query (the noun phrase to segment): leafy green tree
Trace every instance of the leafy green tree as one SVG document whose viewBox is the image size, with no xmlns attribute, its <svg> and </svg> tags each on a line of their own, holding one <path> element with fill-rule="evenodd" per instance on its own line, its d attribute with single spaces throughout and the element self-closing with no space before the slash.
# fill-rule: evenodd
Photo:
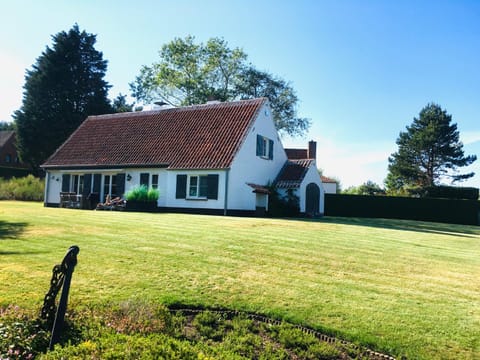
<svg viewBox="0 0 480 360">
<path fill-rule="evenodd" d="M 112 111 L 107 94 L 110 87 L 104 78 L 107 67 L 107 61 L 103 59 L 103 54 L 95 49 L 96 36 L 80 30 L 76 23 L 68 32 L 62 31 L 53 36 L 53 47 L 47 47 L 37 59 L 31 70 L 28 70 L 25 79 L 23 102 L 22 107 L 14 113 L 17 133 L 17 146 L 22 160 L 37 169 L 66 139 L 84 120 L 87 116 L 107 113 Z"/>
<path fill-rule="evenodd" d="M 294 90 L 289 83 L 282 79 L 266 72 L 260 71 L 252 67 L 248 67 L 239 74 L 236 91 L 238 97 L 244 99 L 262 97 L 266 97 L 270 100 L 274 121 L 278 130 L 284 131 L 290 135 L 302 135 L 310 126 L 309 119 L 297 117 L 296 110 L 296 106 L 298 99 Z"/>
<path fill-rule="evenodd" d="M 384 195 L 386 191 L 374 182 L 370 180 L 368 180 L 368 181 L 359 186 L 355 187 L 350 187 L 343 191 L 341 192 L 345 194 L 360 195 L 368 195 L 372 196 L 377 195 Z"/>
<path fill-rule="evenodd" d="M 130 85 L 132 94 L 138 101 L 149 102 L 156 100 L 161 100 L 171 105 L 177 106 L 204 103 L 209 100 L 227 101 L 260 97 L 266 97 L 270 100 L 274 119 L 277 129 L 290 135 L 302 135 L 308 128 L 311 122 L 307 119 L 297 117 L 296 110 L 298 99 L 292 86 L 287 82 L 266 72 L 260 71 L 247 63 L 247 55 L 239 48 L 230 49 L 226 41 L 218 38 L 211 38 L 204 44 L 196 44 L 192 35 L 185 38 L 177 38 L 161 47 L 160 54 L 160 60 L 150 66 L 144 66 L 140 69 L 140 73 Z"/>
<path fill-rule="evenodd" d="M 126 97 L 126 95 L 122 95 L 121 92 L 113 101 L 112 106 L 112 110 L 114 113 L 129 112 L 133 111 L 133 104 L 128 104 Z"/>
<path fill-rule="evenodd" d="M 421 189 L 437 185 L 445 179 L 451 179 L 452 183 L 470 178 L 474 173 L 459 174 L 458 168 L 470 165 L 477 159 L 475 155 L 464 156 L 463 143 L 459 141 L 459 132 L 456 124 L 452 122 L 452 117 L 438 105 L 430 103 L 421 110 L 418 118 L 414 118 L 412 125 L 406 127 L 406 132 L 401 132 L 396 142 L 399 150 L 390 156 L 389 161 L 388 174 L 385 183 L 389 192 L 404 192 L 413 189 Z"/>
</svg>

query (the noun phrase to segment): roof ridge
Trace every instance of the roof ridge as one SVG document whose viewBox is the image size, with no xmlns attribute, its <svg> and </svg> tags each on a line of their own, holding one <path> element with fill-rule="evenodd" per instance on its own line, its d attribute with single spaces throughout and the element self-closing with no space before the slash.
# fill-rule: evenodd
<svg viewBox="0 0 480 360">
<path fill-rule="evenodd" d="M 100 118 L 104 119 L 113 118 L 132 117 L 149 115 L 153 115 L 166 112 L 191 111 L 209 108 L 207 109 L 213 108 L 232 107 L 238 105 L 247 105 L 247 103 L 252 103 L 268 101 L 267 97 L 259 97 L 261 98 L 244 99 L 214 103 L 195 104 L 182 106 L 178 106 L 170 108 L 152 110 L 127 112 L 93 115 L 88 116 L 87 118 Z"/>
</svg>

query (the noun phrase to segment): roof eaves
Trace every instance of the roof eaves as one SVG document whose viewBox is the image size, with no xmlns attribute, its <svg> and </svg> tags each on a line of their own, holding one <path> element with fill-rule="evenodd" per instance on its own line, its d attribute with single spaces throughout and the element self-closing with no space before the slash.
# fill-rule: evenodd
<svg viewBox="0 0 480 360">
<path fill-rule="evenodd" d="M 136 168 L 168 168 L 168 164 L 164 163 L 155 164 L 149 163 L 151 164 L 105 164 L 101 165 L 95 164 L 84 164 L 62 165 L 41 165 L 41 168 L 47 170 L 76 170 L 83 169 L 87 170 L 100 169 L 117 169 L 121 168 L 124 169 L 129 168 L 127 169 Z"/>
</svg>

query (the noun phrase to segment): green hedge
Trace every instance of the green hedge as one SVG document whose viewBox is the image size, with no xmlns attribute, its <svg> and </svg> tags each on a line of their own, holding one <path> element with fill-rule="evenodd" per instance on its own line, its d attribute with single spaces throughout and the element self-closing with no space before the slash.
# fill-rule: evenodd
<svg viewBox="0 0 480 360">
<path fill-rule="evenodd" d="M 44 179 L 37 178 L 32 175 L 27 175 L 29 176 L 18 178 L 12 178 L 8 180 L 0 178 L 0 200 L 11 200 L 34 201 L 43 201 L 44 195 Z"/>
<path fill-rule="evenodd" d="M 372 196 L 333 194 L 325 194 L 325 215 L 330 216 L 359 217 L 415 220 L 439 222 L 472 225 L 480 225 L 480 202 L 475 200 L 438 199 L 432 198 L 412 198 L 402 197 Z"/>
</svg>

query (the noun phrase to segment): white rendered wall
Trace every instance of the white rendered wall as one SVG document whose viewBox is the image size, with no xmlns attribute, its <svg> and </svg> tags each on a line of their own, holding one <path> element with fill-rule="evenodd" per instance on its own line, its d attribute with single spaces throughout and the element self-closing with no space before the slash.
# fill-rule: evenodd
<svg viewBox="0 0 480 360">
<path fill-rule="evenodd" d="M 225 194 L 225 188 L 226 170 L 167 170 L 166 187 L 168 190 L 166 193 L 165 205 L 159 205 L 162 206 L 172 207 L 191 208 L 220 209 L 224 210 Z M 188 190 L 186 199 L 176 199 L 176 191 L 177 175 L 197 176 L 206 175 L 215 174 L 219 175 L 218 182 L 218 199 L 194 199 L 188 198 Z"/>
<path fill-rule="evenodd" d="M 135 187 L 140 185 L 140 174 L 145 173 L 149 173 L 149 188 L 152 184 L 152 175 L 158 175 L 158 182 L 159 198 L 157 202 L 157 206 L 166 206 L 167 192 L 167 177 L 168 175 L 166 169 L 160 168 L 143 168 L 141 169 L 130 169 L 123 171 L 126 175 L 125 189 L 125 193 Z M 131 177 L 130 181 L 126 180 L 128 175 L 132 176 Z"/>
<path fill-rule="evenodd" d="M 270 109 L 268 105 L 264 105 L 260 110 L 256 119 L 248 131 L 248 133 L 240 149 L 233 160 L 229 174 L 228 197 L 228 209 L 237 210 L 255 210 L 256 200 L 256 196 L 252 188 L 245 183 L 252 183 L 260 185 L 265 185 L 274 181 L 287 159 L 284 149 L 274 125 Z M 274 141 L 273 152 L 273 159 L 269 160 L 256 156 L 256 150 L 257 134 L 268 138 Z"/>
<path fill-rule="evenodd" d="M 326 194 L 336 194 L 337 190 L 337 184 L 335 183 L 328 182 L 324 182 L 322 183 Z"/>
</svg>

